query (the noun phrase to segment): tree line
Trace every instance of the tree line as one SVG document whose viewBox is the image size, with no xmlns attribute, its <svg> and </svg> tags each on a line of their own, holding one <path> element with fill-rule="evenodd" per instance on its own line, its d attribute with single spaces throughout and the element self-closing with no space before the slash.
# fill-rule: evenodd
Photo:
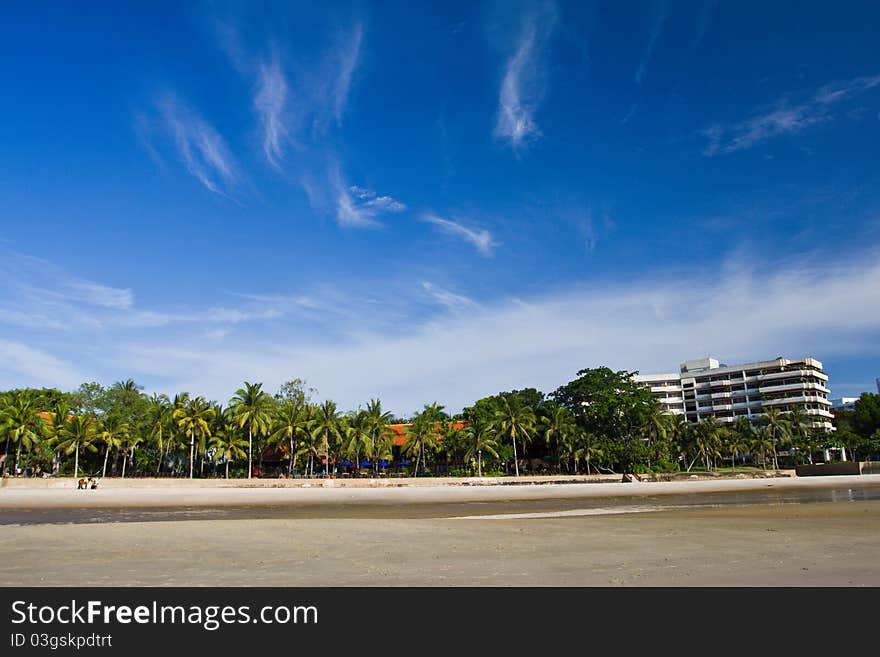
<svg viewBox="0 0 880 657">
<path fill-rule="evenodd" d="M 148 395 L 131 379 L 105 387 L 89 382 L 68 393 L 55 389 L 19 389 L 0 392 L 0 438 L 6 442 L 0 458 L 3 472 L 52 475 L 213 477 L 379 475 L 389 467 L 412 476 L 441 475 L 479 476 L 530 473 L 622 473 L 753 467 L 768 468 L 812 462 L 816 454 L 845 448 L 856 458 L 869 458 L 880 452 L 880 395 L 863 394 L 854 411 L 843 414 L 837 433 L 814 429 L 812 418 L 799 409 L 766 411 L 757 423 L 743 417 L 730 424 L 711 419 L 691 426 L 681 415 L 664 415 L 650 392 L 632 382 L 633 373 L 603 367 L 580 370 L 575 379 L 547 395 L 533 388 L 503 392 L 481 399 L 452 416 L 436 401 L 407 418 L 396 418 L 376 398 L 354 411 L 342 412 L 332 400 L 313 401 L 316 392 L 296 378 L 269 395 L 260 383 L 245 382 L 224 404 L 188 393 Z M 406 423 L 402 445 L 395 445 L 392 425 Z M 271 467 L 263 467 L 266 453 L 272 456 Z"/>
</svg>

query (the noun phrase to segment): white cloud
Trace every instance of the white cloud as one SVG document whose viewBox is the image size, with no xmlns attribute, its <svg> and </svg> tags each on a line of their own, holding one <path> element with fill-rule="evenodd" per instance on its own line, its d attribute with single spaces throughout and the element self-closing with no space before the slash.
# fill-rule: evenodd
<svg viewBox="0 0 880 657">
<path fill-rule="evenodd" d="M 340 45 L 336 51 L 337 55 L 337 70 L 336 77 L 332 92 L 334 114 L 337 124 L 341 122 L 351 87 L 354 73 L 358 63 L 363 33 L 362 23 L 358 21 L 352 27 L 350 31 L 342 36 Z"/>
<path fill-rule="evenodd" d="M 690 272 L 686 278 L 669 271 L 649 271 L 630 281 L 588 285 L 586 281 L 516 299 L 500 298 L 477 305 L 469 297 L 425 281 L 418 292 L 449 311 L 422 315 L 424 306 L 389 286 L 365 286 L 379 292 L 341 297 L 331 295 L 306 323 L 282 330 L 266 321 L 248 321 L 262 313 L 289 312 L 283 304 L 311 304 L 311 296 L 266 294 L 243 295 L 255 305 L 237 310 L 213 305 L 199 321 L 171 324 L 154 331 L 116 325 L 102 338 L 100 351 L 94 351 L 95 331 L 78 326 L 66 333 L 64 347 L 54 340 L 41 344 L 33 332 L 26 341 L 0 334 L 0 382 L 7 387 L 29 384 L 71 388 L 97 371 L 109 381 L 130 376 L 159 392 L 189 390 L 225 401 L 244 379 L 263 381 L 269 390 L 298 375 L 348 409 L 378 395 L 392 411 L 405 414 L 436 398 L 453 410 L 500 390 L 535 386 L 547 392 L 572 379 L 579 368 L 602 366 L 646 372 L 668 371 L 684 360 L 710 353 L 732 363 L 784 356 L 813 356 L 823 360 L 844 357 L 880 358 L 880 259 L 874 250 L 839 263 L 808 257 L 766 270 L 741 265 L 742 253 L 716 269 Z M 234 349 L 226 344 L 224 331 L 235 325 Z"/>
<path fill-rule="evenodd" d="M 430 223 L 443 232 L 465 240 L 473 245 L 481 255 L 490 256 L 495 245 L 488 230 L 471 229 L 455 221 L 438 217 L 430 214 L 425 214 L 422 218 L 423 221 Z"/>
<path fill-rule="evenodd" d="M 226 189 L 238 181 L 237 167 L 232 154 L 220 134 L 192 110 L 184 105 L 174 96 L 169 95 L 159 100 L 158 105 L 165 129 L 170 135 L 189 172 L 195 177 L 209 190 L 220 195 L 227 196 Z"/>
<path fill-rule="evenodd" d="M 493 135 L 498 139 L 507 140 L 515 149 L 530 140 L 539 137 L 541 133 L 534 116 L 542 96 L 543 72 L 540 60 L 540 51 L 545 40 L 554 27 L 556 16 L 555 5 L 547 4 L 542 12 L 531 14 L 524 17 L 521 32 L 515 49 L 506 62 L 499 94 L 497 117 Z"/>
<path fill-rule="evenodd" d="M 428 282 L 422 282 L 422 288 L 426 294 L 438 303 L 450 310 L 454 311 L 478 307 L 474 301 L 467 297 L 436 286 Z"/>
<path fill-rule="evenodd" d="M 662 0 L 655 5 L 655 15 L 648 43 L 637 68 L 635 74 L 635 81 L 638 85 L 642 83 L 647 65 L 649 62 L 656 44 L 656 42 L 659 37 L 668 14 L 668 9 L 666 1 Z"/>
<path fill-rule="evenodd" d="M 89 304 L 108 308 L 121 309 L 131 308 L 134 302 L 132 291 L 128 289 L 120 289 L 107 286 L 88 281 L 72 281 L 67 284 L 68 290 L 64 295 L 69 299 L 83 302 Z"/>
<path fill-rule="evenodd" d="M 868 77 L 860 77 L 823 86 L 804 102 L 792 105 L 785 101 L 781 101 L 771 110 L 758 113 L 743 121 L 729 124 L 717 123 L 702 130 L 701 134 L 708 142 L 703 152 L 707 156 L 726 154 L 748 149 L 767 140 L 784 135 L 794 135 L 812 126 L 830 122 L 834 117 L 834 106 L 872 89 L 880 85 L 880 75 Z"/>
<path fill-rule="evenodd" d="M 280 168 L 280 162 L 284 156 L 284 147 L 289 138 L 288 128 L 285 123 L 285 111 L 288 89 L 286 78 L 277 57 L 269 61 L 261 63 L 258 73 L 256 94 L 254 100 L 254 108 L 257 113 L 261 124 L 263 136 L 262 143 L 264 154 L 270 164 L 276 168 Z"/>
<path fill-rule="evenodd" d="M 872 254 L 841 266 L 818 267 L 813 260 L 768 273 L 729 265 L 687 282 L 657 272 L 632 282 L 578 290 L 546 292 L 526 300 L 499 300 L 491 305 L 458 307 L 457 311 L 426 321 L 405 320 L 406 331 L 395 336 L 384 331 L 362 332 L 340 343 L 292 338 L 285 341 L 240 340 L 233 351 L 199 343 L 188 343 L 126 346 L 113 354 L 121 374 L 146 370 L 169 378 L 169 391 L 190 389 L 224 400 L 244 378 L 264 381 L 271 390 L 292 375 L 301 376 L 348 409 L 378 395 L 395 412 L 409 412 L 436 398 L 454 411 L 481 397 L 501 390 L 534 386 L 549 392 L 574 377 L 578 368 L 602 366 L 646 372 L 674 370 L 681 361 L 711 353 L 731 362 L 787 356 L 825 358 L 856 354 L 866 357 L 880 356 L 880 260 Z M 445 291 L 428 283 L 425 293 L 442 295 Z M 370 327 L 362 315 L 348 320 Z"/>
<path fill-rule="evenodd" d="M 89 377 L 77 371 L 73 365 L 52 355 L 46 351 L 15 341 L 0 338 L 0 389 L 7 389 L 23 387 L 56 387 L 62 389 L 73 389 Z"/>
</svg>

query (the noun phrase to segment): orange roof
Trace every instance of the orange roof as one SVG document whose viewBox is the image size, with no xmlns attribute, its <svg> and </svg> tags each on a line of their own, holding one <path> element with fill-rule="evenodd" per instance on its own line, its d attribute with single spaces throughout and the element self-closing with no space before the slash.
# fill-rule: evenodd
<svg viewBox="0 0 880 657">
<path fill-rule="evenodd" d="M 405 424 L 391 424 L 389 427 L 392 433 L 392 438 L 394 446 L 402 446 L 405 444 L 407 436 L 407 428 L 412 426 L 410 422 Z M 469 424 L 464 421 L 456 421 L 453 427 L 457 430 L 461 429 Z"/>
</svg>

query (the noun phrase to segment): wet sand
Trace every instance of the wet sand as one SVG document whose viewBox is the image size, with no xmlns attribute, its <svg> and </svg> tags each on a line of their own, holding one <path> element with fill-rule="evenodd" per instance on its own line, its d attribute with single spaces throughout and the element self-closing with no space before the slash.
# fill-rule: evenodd
<svg viewBox="0 0 880 657">
<path fill-rule="evenodd" d="M 7 489 L 0 492 L 0 585 L 294 586 L 635 585 L 879 586 L 880 578 L 880 476 L 579 485 L 358 490 L 246 489 L 68 491 Z"/>
</svg>

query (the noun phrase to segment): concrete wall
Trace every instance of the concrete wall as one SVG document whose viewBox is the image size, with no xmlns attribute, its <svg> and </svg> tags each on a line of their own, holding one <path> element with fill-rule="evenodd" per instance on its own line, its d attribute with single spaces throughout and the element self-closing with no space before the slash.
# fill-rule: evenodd
<svg viewBox="0 0 880 657">
<path fill-rule="evenodd" d="M 860 474 L 860 464 L 853 462 L 844 462 L 840 463 L 834 463 L 796 466 L 796 473 L 798 477 L 807 476 L 855 475 Z"/>
<path fill-rule="evenodd" d="M 865 462 L 859 462 L 860 470 L 860 474 L 880 474 L 880 462 L 876 461 L 869 461 Z"/>
</svg>

